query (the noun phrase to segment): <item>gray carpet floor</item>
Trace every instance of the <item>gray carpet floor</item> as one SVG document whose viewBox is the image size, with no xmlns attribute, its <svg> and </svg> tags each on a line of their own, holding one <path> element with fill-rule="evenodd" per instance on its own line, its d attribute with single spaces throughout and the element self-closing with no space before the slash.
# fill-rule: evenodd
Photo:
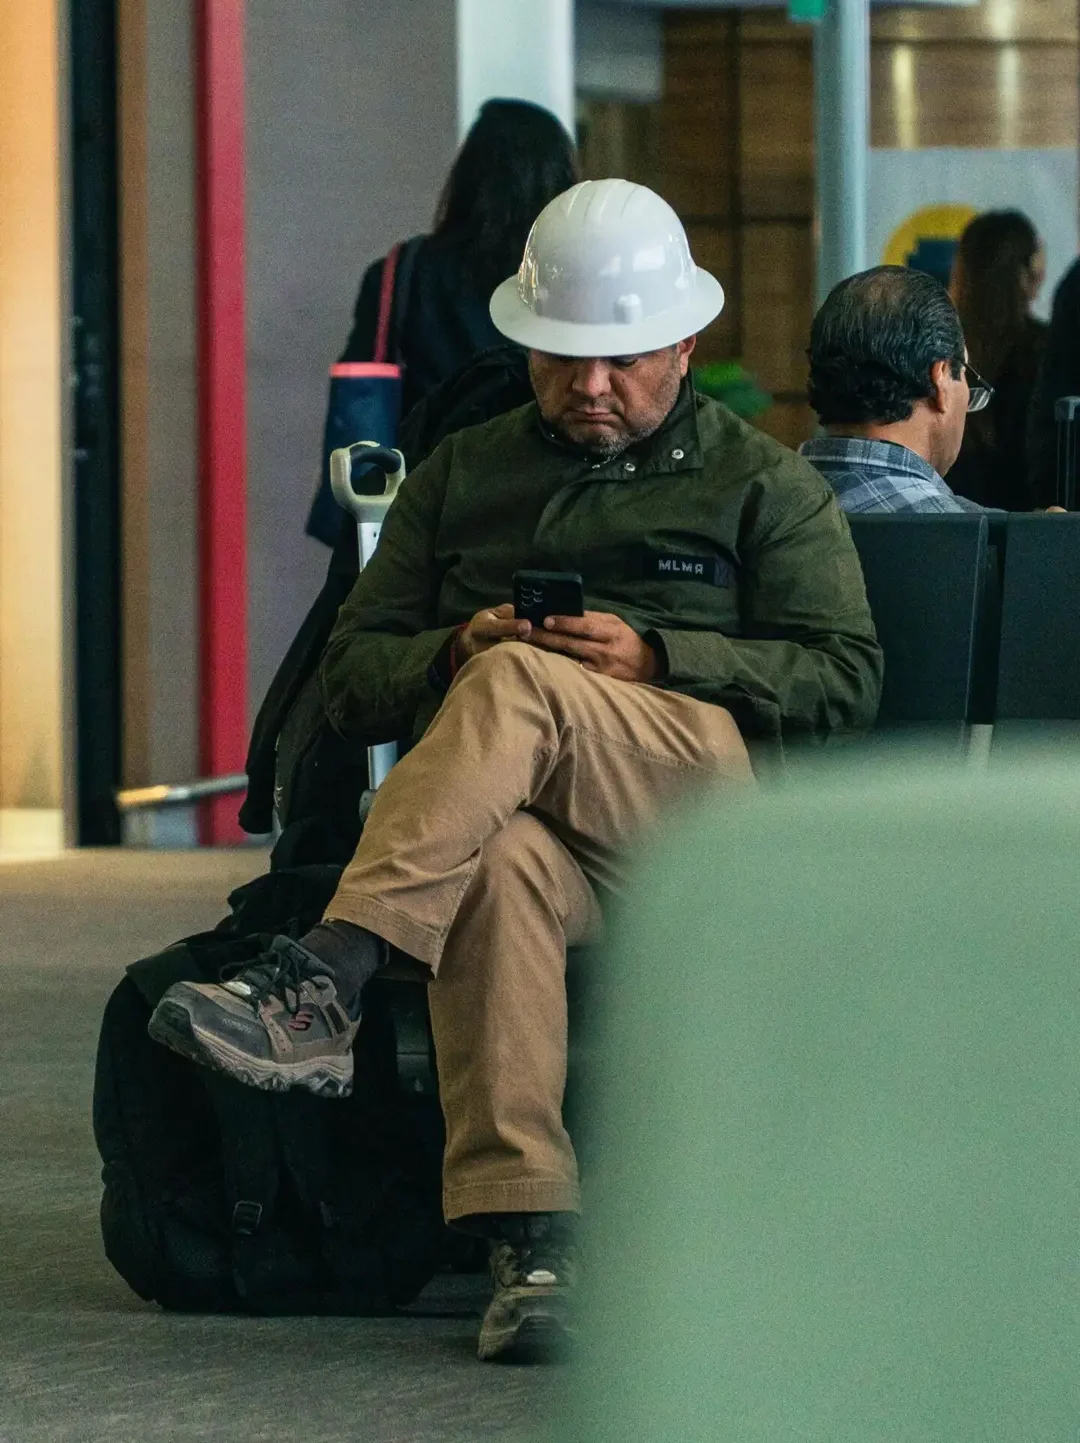
<svg viewBox="0 0 1080 1443">
<path fill-rule="evenodd" d="M 471 1278 L 439 1278 L 409 1316 L 387 1320 L 223 1318 L 168 1315 L 134 1296 L 104 1258 L 98 1230 L 99 1164 L 89 1121 L 96 1034 L 102 1007 L 126 963 L 219 919 L 229 889 L 265 869 L 259 852 L 146 853 L 117 851 L 73 853 L 55 861 L 0 864 L 0 980 L 4 999 L 0 1059 L 0 1443 L 139 1443 L 207 1438 L 227 1443 L 409 1443 L 413 1440 L 529 1439 L 538 1436 L 563 1370 L 479 1365 L 474 1355 L 477 1319 L 486 1299 L 483 1281 Z"/>
</svg>

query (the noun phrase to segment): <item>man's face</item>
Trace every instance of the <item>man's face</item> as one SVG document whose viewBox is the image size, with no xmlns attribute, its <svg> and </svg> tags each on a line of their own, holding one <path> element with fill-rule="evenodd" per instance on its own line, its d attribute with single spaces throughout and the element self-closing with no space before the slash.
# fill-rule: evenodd
<svg viewBox="0 0 1080 1443">
<path fill-rule="evenodd" d="M 561 357 L 534 350 L 529 353 L 530 376 L 541 414 L 550 427 L 565 440 L 607 460 L 656 431 L 674 406 L 696 339 L 692 337 L 673 346 L 640 355 L 611 358 L 583 358 Z"/>
</svg>

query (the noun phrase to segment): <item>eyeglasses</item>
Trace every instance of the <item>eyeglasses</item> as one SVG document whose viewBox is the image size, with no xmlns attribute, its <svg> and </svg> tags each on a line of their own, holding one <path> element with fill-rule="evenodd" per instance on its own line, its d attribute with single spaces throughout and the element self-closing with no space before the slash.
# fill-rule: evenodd
<svg viewBox="0 0 1080 1443">
<path fill-rule="evenodd" d="M 964 370 L 968 378 L 969 386 L 969 399 L 967 407 L 968 413 L 979 412 L 986 408 L 994 395 L 994 387 L 987 382 L 970 363 L 964 362 Z"/>
</svg>

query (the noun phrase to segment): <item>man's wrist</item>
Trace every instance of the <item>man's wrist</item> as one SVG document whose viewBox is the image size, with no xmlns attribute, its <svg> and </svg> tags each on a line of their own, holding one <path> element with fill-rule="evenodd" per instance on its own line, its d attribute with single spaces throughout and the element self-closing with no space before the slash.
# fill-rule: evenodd
<svg viewBox="0 0 1080 1443">
<path fill-rule="evenodd" d="M 428 683 L 439 695 L 445 695 L 457 672 L 468 658 L 460 653 L 457 643 L 467 624 L 463 623 L 452 631 L 440 646 L 428 668 Z"/>
<path fill-rule="evenodd" d="M 645 681 L 649 683 L 661 682 L 666 679 L 668 672 L 668 661 L 662 639 L 657 631 L 651 630 L 640 637 L 646 652 L 646 672 Z"/>
<path fill-rule="evenodd" d="M 451 636 L 450 655 L 451 679 L 465 662 L 470 659 L 472 654 L 465 639 L 469 623 L 462 623 L 457 626 Z"/>
</svg>

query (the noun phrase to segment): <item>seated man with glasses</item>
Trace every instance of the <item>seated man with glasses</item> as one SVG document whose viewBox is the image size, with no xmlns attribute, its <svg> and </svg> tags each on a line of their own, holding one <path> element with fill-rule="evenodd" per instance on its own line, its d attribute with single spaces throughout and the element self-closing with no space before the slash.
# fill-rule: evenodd
<svg viewBox="0 0 1080 1443">
<path fill-rule="evenodd" d="M 811 331 L 809 397 L 826 434 L 803 444 L 799 449 L 831 485 L 846 512 L 980 512 L 983 508 L 953 493 L 943 478 L 959 455 L 967 413 L 984 409 L 994 392 L 968 363 L 960 319 L 946 290 L 929 275 L 902 267 L 881 266 L 847 278 L 832 290 L 814 320 Z"/>
</svg>

